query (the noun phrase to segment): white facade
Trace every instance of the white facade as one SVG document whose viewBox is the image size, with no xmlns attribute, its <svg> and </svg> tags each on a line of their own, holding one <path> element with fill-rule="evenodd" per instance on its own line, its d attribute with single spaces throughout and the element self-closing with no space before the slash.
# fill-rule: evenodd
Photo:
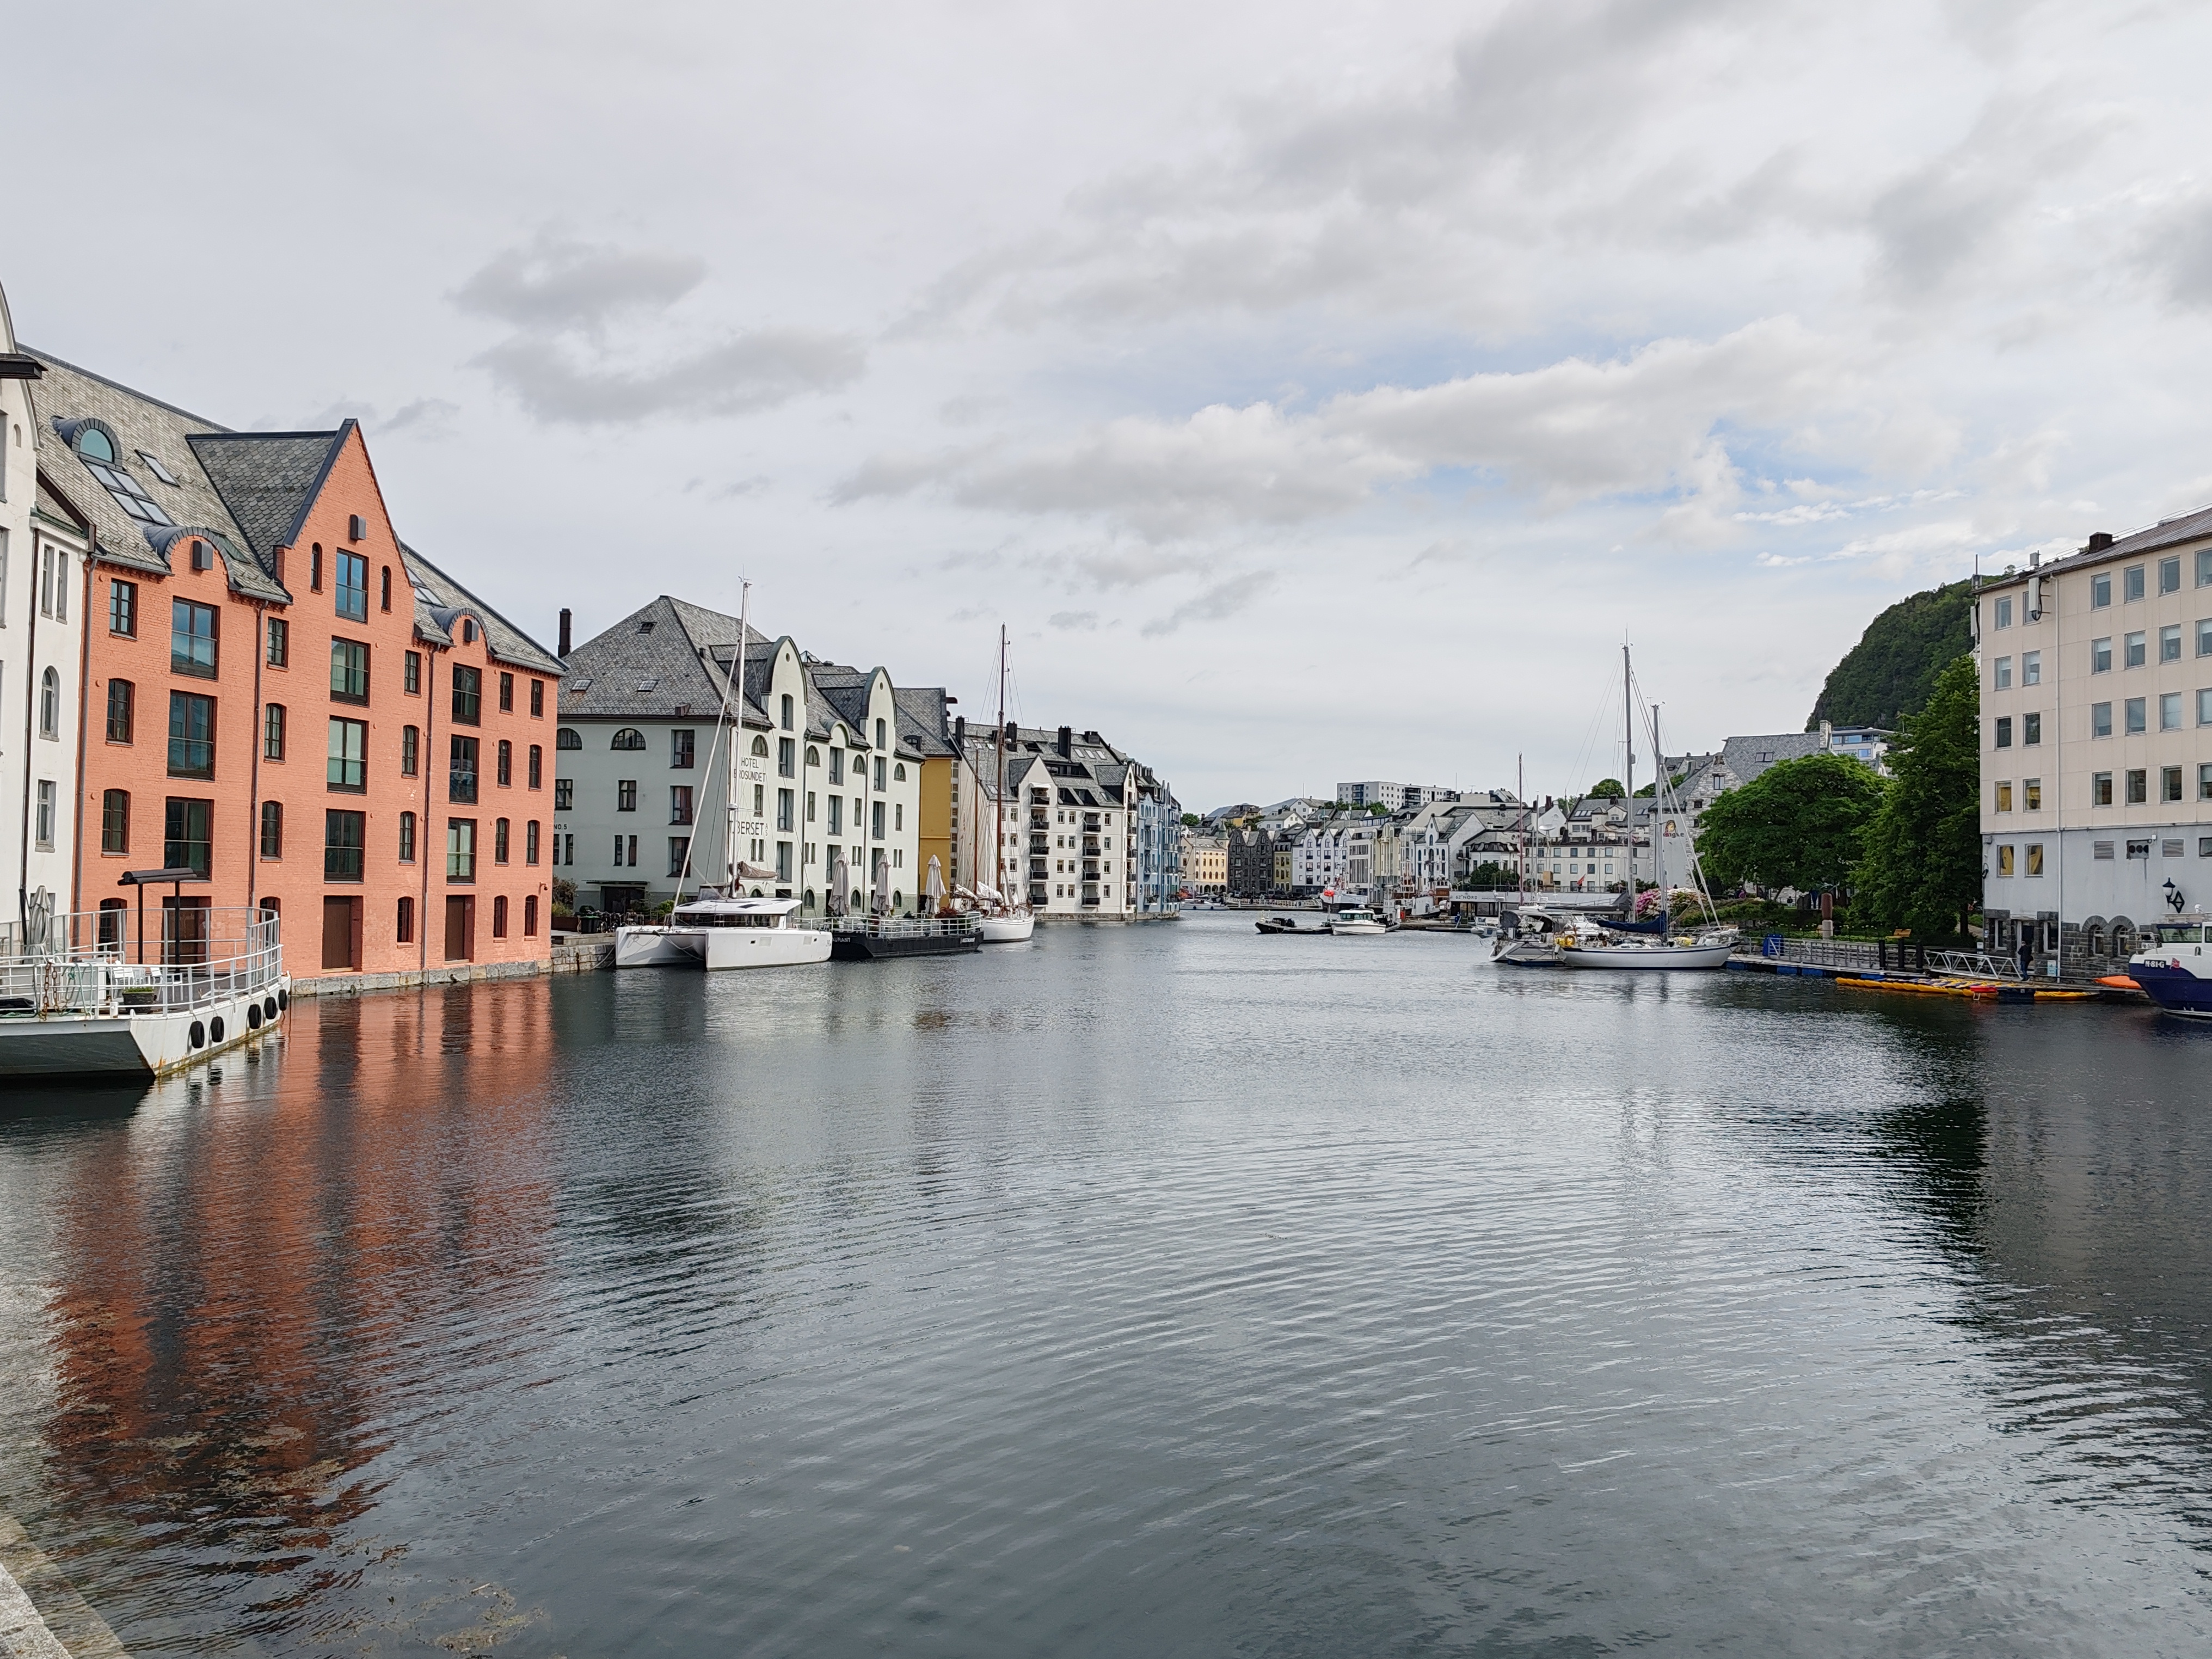
<svg viewBox="0 0 2212 1659">
<path fill-rule="evenodd" d="M 10 362 L 10 378 L 0 378 L 0 864 L 11 897 L 0 924 L 10 929 L 72 908 L 76 787 L 88 541 L 79 526 L 39 508 L 35 456 L 36 382 L 12 376 L 25 366 Z M 0 354 L 12 359 L 18 351 L 3 294 L 0 294 Z"/>
</svg>

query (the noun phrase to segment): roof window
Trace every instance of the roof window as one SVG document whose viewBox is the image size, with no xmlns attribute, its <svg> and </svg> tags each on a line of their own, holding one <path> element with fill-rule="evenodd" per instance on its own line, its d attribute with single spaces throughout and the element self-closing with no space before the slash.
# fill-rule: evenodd
<svg viewBox="0 0 2212 1659">
<path fill-rule="evenodd" d="M 173 522 L 130 473 L 122 467 L 94 458 L 90 452 L 94 441 L 112 456 L 113 448 L 96 428 L 88 428 L 80 440 L 80 456 L 87 468 L 103 486 L 125 514 L 143 525 L 167 527 Z"/>
<path fill-rule="evenodd" d="M 654 619 L 646 619 L 639 623 L 637 631 L 640 635 L 650 635 L 654 630 L 655 623 Z"/>
<path fill-rule="evenodd" d="M 99 426 L 88 423 L 74 434 L 71 441 L 80 455 L 88 459 L 113 463 L 117 459 L 115 448 L 109 434 Z"/>
<path fill-rule="evenodd" d="M 158 482 L 172 487 L 180 487 L 180 481 L 172 474 L 156 455 L 142 449 L 136 453 Z"/>
</svg>

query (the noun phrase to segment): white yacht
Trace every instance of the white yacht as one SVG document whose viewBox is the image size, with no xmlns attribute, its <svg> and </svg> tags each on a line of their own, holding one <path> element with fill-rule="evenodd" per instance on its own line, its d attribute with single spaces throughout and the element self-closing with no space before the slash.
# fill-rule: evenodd
<svg viewBox="0 0 2212 1659">
<path fill-rule="evenodd" d="M 833 937 L 829 931 L 791 925 L 791 915 L 799 908 L 799 900 L 725 896 L 704 889 L 691 902 L 676 907 L 665 925 L 627 927 L 616 930 L 616 967 L 697 966 L 714 970 L 823 963 L 830 958 Z"/>
<path fill-rule="evenodd" d="M 1389 932 L 1388 925 L 1375 911 L 1363 907 L 1348 907 L 1337 911 L 1328 922 L 1328 932 L 1337 935 L 1378 935 Z"/>
</svg>

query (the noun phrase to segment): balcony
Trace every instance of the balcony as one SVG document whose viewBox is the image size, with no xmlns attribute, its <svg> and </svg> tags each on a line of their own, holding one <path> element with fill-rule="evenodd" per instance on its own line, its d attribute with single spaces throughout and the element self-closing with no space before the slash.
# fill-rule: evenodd
<svg viewBox="0 0 2212 1659">
<path fill-rule="evenodd" d="M 1033 856 L 1049 854 L 1049 836 L 1039 834 L 1032 834 L 1029 845 L 1029 851 Z"/>
<path fill-rule="evenodd" d="M 213 742 L 172 736 L 168 740 L 167 775 L 172 777 L 210 780 L 215 776 Z"/>
</svg>

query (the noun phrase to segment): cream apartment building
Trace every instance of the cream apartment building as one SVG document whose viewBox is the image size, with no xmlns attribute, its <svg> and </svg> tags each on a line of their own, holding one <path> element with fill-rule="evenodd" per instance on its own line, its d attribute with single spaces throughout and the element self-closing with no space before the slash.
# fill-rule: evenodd
<svg viewBox="0 0 2212 1659">
<path fill-rule="evenodd" d="M 1983 581 L 1975 601 L 1977 658 L 1981 680 L 1981 805 L 1985 910 L 1992 947 L 2015 950 L 2023 940 L 2046 959 L 2062 951 L 2067 972 L 2104 971 L 2130 953 L 2146 923 L 2179 915 L 2201 918 L 2212 902 L 2212 507 L 2117 539 L 2100 532 L 2078 554 Z"/>
</svg>

